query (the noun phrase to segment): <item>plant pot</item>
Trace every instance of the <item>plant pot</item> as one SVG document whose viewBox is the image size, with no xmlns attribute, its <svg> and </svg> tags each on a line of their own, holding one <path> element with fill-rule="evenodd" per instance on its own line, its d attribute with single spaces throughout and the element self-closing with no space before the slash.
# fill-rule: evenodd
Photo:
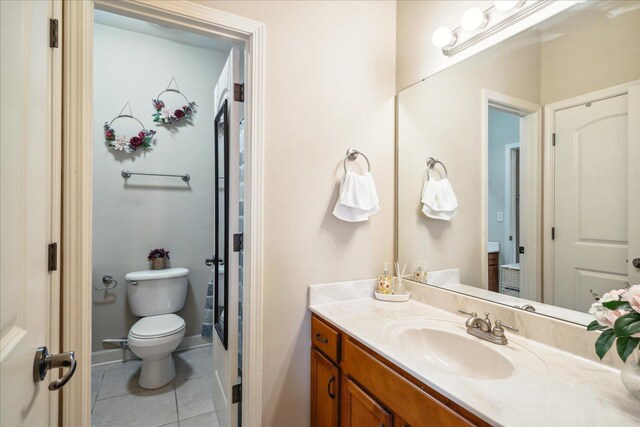
<svg viewBox="0 0 640 427">
<path fill-rule="evenodd" d="M 621 380 L 623 384 L 627 389 L 636 399 L 640 400 L 640 350 L 635 350 L 631 355 L 630 354 L 621 370 Z"/>
<path fill-rule="evenodd" d="M 158 270 L 165 269 L 166 267 L 166 258 L 153 258 L 151 261 L 151 266 L 152 270 Z"/>
</svg>

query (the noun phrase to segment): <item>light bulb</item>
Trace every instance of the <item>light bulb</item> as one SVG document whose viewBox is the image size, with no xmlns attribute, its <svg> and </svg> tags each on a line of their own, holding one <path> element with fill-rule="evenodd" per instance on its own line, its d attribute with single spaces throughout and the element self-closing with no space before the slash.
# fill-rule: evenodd
<svg viewBox="0 0 640 427">
<path fill-rule="evenodd" d="M 454 45 L 456 41 L 456 37 L 449 28 L 443 26 L 438 28 L 434 32 L 432 36 L 432 41 L 435 46 L 439 48 L 443 48 L 450 47 Z"/>
<path fill-rule="evenodd" d="M 524 4 L 525 0 L 496 0 L 494 3 L 495 8 L 500 11 L 502 12 L 506 12 L 515 8 L 519 8 L 520 7 Z"/>
<path fill-rule="evenodd" d="M 464 13 L 461 19 L 461 26 L 465 31 L 470 32 L 480 29 L 485 27 L 488 21 L 487 17 L 480 9 L 476 8 L 471 8 Z"/>
</svg>

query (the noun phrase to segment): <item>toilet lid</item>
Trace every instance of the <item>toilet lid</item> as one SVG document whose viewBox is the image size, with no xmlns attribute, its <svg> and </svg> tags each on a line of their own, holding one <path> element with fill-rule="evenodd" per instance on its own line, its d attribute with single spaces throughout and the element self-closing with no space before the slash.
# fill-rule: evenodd
<svg viewBox="0 0 640 427">
<path fill-rule="evenodd" d="M 149 316 L 141 319 L 133 325 L 130 331 L 130 336 L 137 338 L 158 338 L 173 334 L 185 328 L 185 321 L 180 317 L 174 314 L 165 314 L 163 315 Z"/>
</svg>

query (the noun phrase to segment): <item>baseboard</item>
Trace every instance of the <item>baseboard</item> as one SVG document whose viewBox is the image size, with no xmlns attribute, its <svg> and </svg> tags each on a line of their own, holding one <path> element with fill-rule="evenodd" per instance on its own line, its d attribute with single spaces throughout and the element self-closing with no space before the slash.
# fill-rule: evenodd
<svg viewBox="0 0 640 427">
<path fill-rule="evenodd" d="M 126 361 L 127 360 L 137 360 L 138 358 L 128 349 L 124 351 L 124 361 L 123 358 L 123 350 L 119 348 L 96 351 L 92 353 L 92 366 L 97 366 Z M 198 335 L 187 336 L 183 338 L 176 351 L 181 351 L 213 344 L 198 334 Z"/>
</svg>

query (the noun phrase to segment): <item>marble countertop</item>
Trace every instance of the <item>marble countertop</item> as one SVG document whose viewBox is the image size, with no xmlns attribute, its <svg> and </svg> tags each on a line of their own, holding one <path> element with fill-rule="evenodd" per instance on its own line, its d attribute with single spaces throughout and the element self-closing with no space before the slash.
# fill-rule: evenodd
<svg viewBox="0 0 640 427">
<path fill-rule="evenodd" d="M 486 379 L 466 377 L 444 371 L 423 360 L 409 354 L 388 338 L 389 324 L 403 319 L 428 318 L 454 322 L 464 328 L 465 317 L 411 300 L 401 303 L 379 301 L 371 297 L 371 288 L 367 285 L 356 290 L 324 285 L 311 285 L 317 287 L 309 308 L 314 313 L 348 334 L 445 396 L 493 425 L 524 426 L 640 426 L 640 403 L 631 396 L 621 384 L 619 371 L 562 351 L 507 331 L 509 342 L 505 347 L 480 341 L 505 354 L 514 363 L 515 371 L 511 376 L 501 379 Z M 539 360 L 530 364 L 533 357 Z M 341 292 L 340 298 L 332 298 Z"/>
</svg>

